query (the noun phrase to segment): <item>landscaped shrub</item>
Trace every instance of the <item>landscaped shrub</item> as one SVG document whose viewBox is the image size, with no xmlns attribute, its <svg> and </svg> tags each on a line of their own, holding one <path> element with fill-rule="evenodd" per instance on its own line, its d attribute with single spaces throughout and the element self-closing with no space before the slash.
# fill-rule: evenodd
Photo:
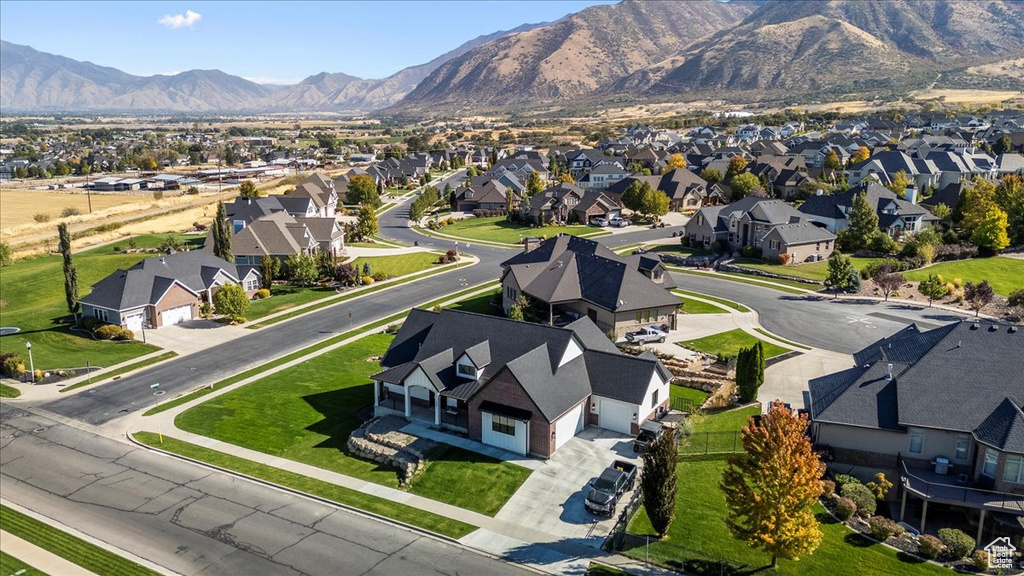
<svg viewBox="0 0 1024 576">
<path fill-rule="evenodd" d="M 454 249 L 449 249 L 445 254 L 440 256 L 438 260 L 438 264 L 445 264 L 457 262 L 459 258 L 457 251 Z"/>
<path fill-rule="evenodd" d="M 841 493 L 843 487 L 847 484 L 861 484 L 861 481 L 857 477 L 847 474 L 840 474 L 835 474 L 835 486 L 837 491 Z"/>
<path fill-rule="evenodd" d="M 942 244 L 935 247 L 935 251 L 933 259 L 933 262 L 958 260 L 972 258 L 978 256 L 978 247 L 971 244 Z"/>
<path fill-rule="evenodd" d="M 200 316 L 203 318 L 209 318 L 212 314 L 212 306 L 205 302 L 200 305 L 199 310 Z"/>
<path fill-rule="evenodd" d="M 19 378 L 25 371 L 23 358 L 16 354 L 9 353 L 4 355 L 2 363 L 2 368 L 3 374 L 11 378 Z"/>
<path fill-rule="evenodd" d="M 944 545 L 948 555 L 957 560 L 965 557 L 973 551 L 975 547 L 975 543 L 974 539 L 964 532 L 958 529 L 952 528 L 943 528 L 938 531 L 939 538 Z"/>
<path fill-rule="evenodd" d="M 859 484 L 848 483 L 844 484 L 840 492 L 843 497 L 853 500 L 857 507 L 857 514 L 862 517 L 868 517 L 873 515 L 876 510 L 876 500 L 874 496 L 866 486 Z"/>
<path fill-rule="evenodd" d="M 788 253 L 782 253 L 777 256 L 777 261 L 779 265 L 787 265 L 791 259 L 791 255 Z"/>
<path fill-rule="evenodd" d="M 383 272 L 378 271 L 373 274 L 372 277 L 374 281 L 383 281 L 387 279 L 389 277 Z"/>
<path fill-rule="evenodd" d="M 121 334 L 121 327 L 113 324 L 103 324 L 95 329 L 93 332 L 96 337 L 102 340 L 110 340 Z"/>
<path fill-rule="evenodd" d="M 823 480 L 822 483 L 823 491 L 823 495 L 826 497 L 832 496 L 835 492 L 836 488 L 836 483 L 830 480 Z"/>
<path fill-rule="evenodd" d="M 113 336 L 113 340 L 124 341 L 133 340 L 135 336 L 133 331 L 126 329 L 120 329 L 117 334 Z"/>
<path fill-rule="evenodd" d="M 849 498 L 837 497 L 835 500 L 835 511 L 836 515 L 840 520 L 845 521 L 851 518 L 856 512 L 857 508 L 855 502 Z"/>
<path fill-rule="evenodd" d="M 373 279 L 372 276 L 368 275 L 363 275 L 361 278 L 361 283 L 364 285 L 369 285 L 373 283 Z"/>
<path fill-rule="evenodd" d="M 942 541 L 935 537 L 930 535 L 923 535 L 917 538 L 918 548 L 918 554 L 924 558 L 933 559 L 939 556 L 942 552 L 944 548 Z"/>
<path fill-rule="evenodd" d="M 104 323 L 96 318 L 92 317 L 83 317 L 81 321 L 81 327 L 93 333 L 100 326 L 104 325 Z"/>
<path fill-rule="evenodd" d="M 897 536 L 903 533 L 904 529 L 891 520 L 882 516 L 873 516 L 868 521 L 871 533 L 874 538 L 882 542 L 893 536 Z"/>
<path fill-rule="evenodd" d="M 261 288 L 254 293 L 253 298 L 257 300 L 264 299 L 270 297 L 270 290 L 265 288 Z"/>
<path fill-rule="evenodd" d="M 760 247 L 752 246 L 743 246 L 740 251 L 741 255 L 746 258 L 761 258 L 762 253 L 762 249 Z"/>
<path fill-rule="evenodd" d="M 970 558 L 972 564 L 975 570 L 979 572 L 985 572 L 989 567 L 989 557 L 988 553 L 980 549 L 975 551 Z"/>
</svg>

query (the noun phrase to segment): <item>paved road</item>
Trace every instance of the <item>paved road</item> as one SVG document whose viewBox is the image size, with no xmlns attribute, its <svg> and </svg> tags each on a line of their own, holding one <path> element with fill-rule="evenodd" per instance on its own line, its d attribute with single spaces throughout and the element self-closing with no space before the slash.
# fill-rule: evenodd
<svg viewBox="0 0 1024 576">
<path fill-rule="evenodd" d="M 370 518 L 75 429 L 3 403 L 0 407 L 0 493 L 2 497 L 182 575 L 258 575 L 526 574 L 530 572 L 495 559 Z"/>
<path fill-rule="evenodd" d="M 713 295 L 740 302 L 757 311 L 761 326 L 786 339 L 842 353 L 852 353 L 914 322 L 928 328 L 960 320 L 962 316 L 947 311 L 932 309 L 921 309 L 903 304 L 844 299 L 834 300 L 830 297 L 809 297 L 787 294 L 773 289 L 690 274 L 673 273 L 673 277 L 680 288 Z"/>
</svg>

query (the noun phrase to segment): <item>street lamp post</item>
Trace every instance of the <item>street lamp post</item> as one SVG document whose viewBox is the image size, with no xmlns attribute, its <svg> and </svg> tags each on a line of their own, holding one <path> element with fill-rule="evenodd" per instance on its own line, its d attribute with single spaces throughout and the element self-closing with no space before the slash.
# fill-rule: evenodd
<svg viewBox="0 0 1024 576">
<path fill-rule="evenodd" d="M 32 354 L 32 347 L 31 342 L 26 342 L 26 346 L 28 351 L 30 366 L 31 380 L 33 384 L 35 383 L 34 364 Z"/>
</svg>

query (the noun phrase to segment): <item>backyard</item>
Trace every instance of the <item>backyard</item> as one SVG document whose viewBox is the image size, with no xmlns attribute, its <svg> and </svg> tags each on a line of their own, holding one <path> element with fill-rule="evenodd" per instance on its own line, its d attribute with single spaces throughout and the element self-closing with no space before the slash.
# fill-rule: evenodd
<svg viewBox="0 0 1024 576">
<path fill-rule="evenodd" d="M 715 334 L 694 340 L 679 342 L 677 344 L 686 348 L 715 356 L 722 356 L 731 357 L 736 356 L 741 348 L 751 346 L 761 341 L 764 349 L 765 357 L 767 359 L 789 352 L 788 349 L 763 341 L 739 329 Z"/>
<path fill-rule="evenodd" d="M 629 556 L 675 567 L 685 567 L 689 572 L 699 574 L 743 574 L 760 572 L 765 574 L 808 575 L 828 574 L 834 576 L 870 574 L 874 575 L 953 574 L 944 568 L 914 560 L 903 554 L 854 534 L 819 507 L 815 510 L 824 537 L 820 546 L 813 554 L 803 556 L 799 561 L 779 560 L 778 568 L 773 571 L 769 568 L 770 556 L 734 539 L 725 524 L 726 510 L 725 496 L 718 486 L 726 463 L 724 455 L 682 457 L 677 466 L 677 489 L 675 518 L 670 527 L 666 538 L 658 540 L 642 507 L 629 525 L 629 533 L 652 537 L 648 548 L 645 540 L 638 546 L 622 552 Z M 749 417 L 760 412 L 759 407 L 749 407 L 695 418 L 694 432 L 725 432 L 738 430 L 747 423 Z"/>
<path fill-rule="evenodd" d="M 349 434 L 361 423 L 357 411 L 372 404 L 373 392 L 368 377 L 379 370 L 378 362 L 368 360 L 384 353 L 392 337 L 384 334 L 374 334 L 200 404 L 177 417 L 176 424 L 182 429 L 262 452 L 316 466 L 386 486 L 398 487 L 398 476 L 394 469 L 346 455 L 346 444 Z M 426 471 L 412 482 L 409 492 L 489 515 L 494 515 L 531 473 L 528 469 L 445 445 L 433 454 Z"/>
<path fill-rule="evenodd" d="M 0 338 L 0 353 L 14 352 L 25 356 L 27 342 L 31 342 L 35 368 L 44 370 L 83 367 L 88 362 L 95 366 L 110 366 L 155 351 L 156 347 L 135 341 L 119 342 L 93 340 L 83 333 L 73 333 L 61 321 L 69 316 L 66 306 L 61 257 L 55 253 L 17 261 L 4 268 L 0 278 L 0 293 L 3 298 L 0 325 L 21 328 L 19 333 Z M 115 247 L 126 248 L 126 241 L 73 254 L 78 276 L 79 292 L 83 297 L 90 292 L 90 286 L 118 269 L 125 269 L 154 254 L 138 253 L 127 254 L 115 252 Z M 164 241 L 167 235 L 148 235 L 135 237 L 135 245 L 139 248 L 154 248 Z M 195 247 L 203 242 L 203 237 L 181 237 L 190 246 Z"/>
<path fill-rule="evenodd" d="M 449 236 L 459 237 L 468 241 L 484 241 L 511 244 L 517 244 L 521 242 L 522 238 L 532 236 L 543 236 L 548 238 L 561 234 L 567 234 L 581 236 L 597 236 L 609 234 L 608 232 L 599 228 L 581 225 L 569 226 L 549 226 L 538 228 L 506 220 L 505 217 L 490 217 L 486 218 L 466 218 L 440 229 L 439 232 Z"/>
</svg>

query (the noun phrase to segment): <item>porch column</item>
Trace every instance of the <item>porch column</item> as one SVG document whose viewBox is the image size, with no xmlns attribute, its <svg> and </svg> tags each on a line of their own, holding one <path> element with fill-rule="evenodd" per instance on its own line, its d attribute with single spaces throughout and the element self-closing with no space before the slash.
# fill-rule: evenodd
<svg viewBox="0 0 1024 576">
<path fill-rule="evenodd" d="M 987 510 L 982 507 L 980 515 L 979 524 L 976 541 L 977 546 L 980 548 L 982 545 L 983 528 Z"/>
<path fill-rule="evenodd" d="M 904 519 L 905 510 L 907 497 L 907 492 L 906 488 L 903 488 L 902 493 L 899 520 L 901 523 Z"/>
<path fill-rule="evenodd" d="M 435 426 L 441 426 L 441 406 L 442 398 L 438 393 L 434 392 L 435 405 L 434 416 L 434 422 Z"/>
<path fill-rule="evenodd" d="M 411 403 L 410 398 L 409 389 L 408 385 L 404 385 L 404 414 L 406 418 L 411 418 Z"/>
<path fill-rule="evenodd" d="M 924 498 L 923 502 L 921 522 L 920 529 L 920 533 L 923 534 L 925 533 L 926 518 L 927 514 L 928 500 Z"/>
<path fill-rule="evenodd" d="M 549 303 L 549 325 L 553 325 L 553 305 Z"/>
<path fill-rule="evenodd" d="M 374 407 L 376 408 L 380 403 L 380 381 L 374 381 Z"/>
</svg>

